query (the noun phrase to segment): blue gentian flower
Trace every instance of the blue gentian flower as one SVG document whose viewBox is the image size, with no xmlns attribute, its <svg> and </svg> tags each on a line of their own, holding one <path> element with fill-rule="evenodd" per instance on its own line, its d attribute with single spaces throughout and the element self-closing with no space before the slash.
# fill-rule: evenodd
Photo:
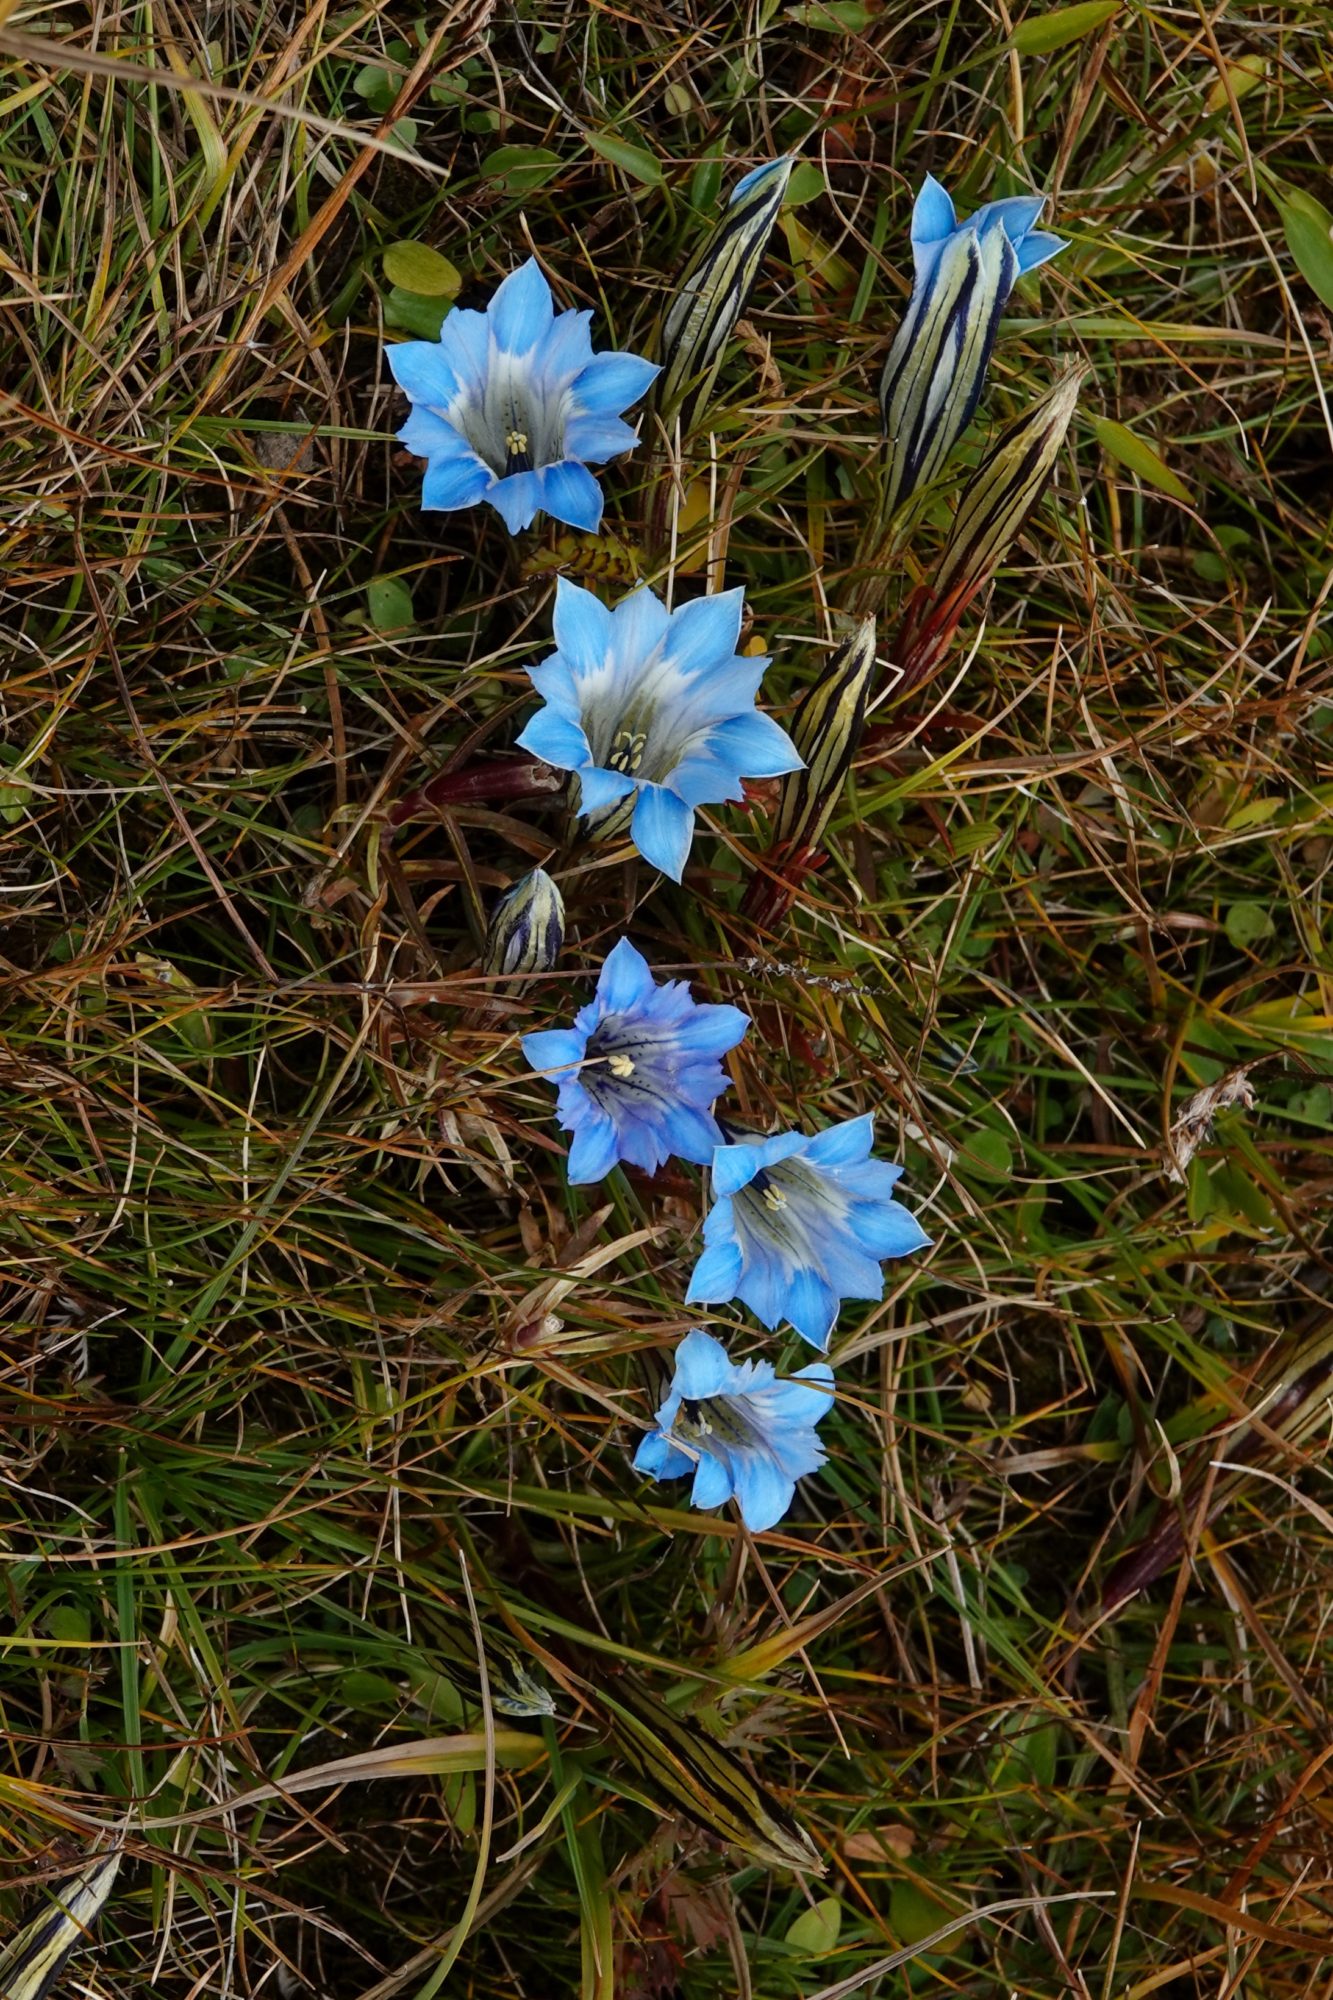
<svg viewBox="0 0 1333 2000">
<path fill-rule="evenodd" d="M 634 1470 L 659 1479 L 674 1479 L 693 1471 L 692 1506 L 712 1509 L 735 1497 L 747 1528 L 756 1533 L 772 1527 L 789 1511 L 797 1479 L 817 1469 L 826 1457 L 814 1430 L 833 1404 L 833 1371 L 826 1362 L 814 1362 L 782 1381 L 768 1362 L 732 1363 L 719 1341 L 697 1328 L 686 1335 L 676 1351 L 674 1376 L 666 1399 L 656 1415 L 656 1429 L 642 1440 L 633 1459 Z"/>
<path fill-rule="evenodd" d="M 842 1299 L 880 1299 L 883 1294 L 882 1259 L 909 1255 L 930 1243 L 912 1215 L 890 1195 L 903 1169 L 872 1158 L 873 1117 L 866 1115 L 825 1129 L 814 1137 L 792 1132 L 721 1145 L 712 1158 L 713 1205 L 704 1223 L 704 1253 L 696 1264 L 686 1296 L 687 1303 L 723 1303 L 739 1296 L 767 1329 L 787 1320 L 812 1344 L 825 1350 Z"/>
<path fill-rule="evenodd" d="M 960 225 L 948 193 L 929 175 L 915 199 L 911 228 L 915 283 L 907 310 L 892 342 L 879 389 L 887 441 L 883 510 L 886 518 L 938 473 L 975 411 L 1005 304 L 1019 275 L 1044 263 L 1066 246 L 1059 236 L 1035 229 L 1045 197 L 1018 197 L 989 202 Z"/>
<path fill-rule="evenodd" d="M 621 1159 L 652 1173 L 670 1156 L 707 1164 L 723 1136 L 710 1109 L 729 1081 L 718 1059 L 740 1042 L 750 1023 L 734 1006 L 695 1003 L 685 981 L 655 982 L 645 960 L 626 937 L 621 939 L 603 963 L 594 999 L 579 1011 L 570 1029 L 535 1032 L 522 1038 L 523 1052 L 534 1068 L 554 1073 L 559 1086 L 557 1108 L 561 1126 L 574 1135 L 568 1158 L 569 1181 L 581 1184 L 600 1180 Z"/>
<path fill-rule="evenodd" d="M 581 811 L 602 838 L 627 826 L 644 859 L 679 882 L 691 844 L 696 806 L 742 798 L 741 777 L 773 777 L 800 768 L 801 759 L 784 730 L 753 706 L 768 659 L 736 655 L 744 593 L 740 588 L 693 600 L 671 611 L 644 586 L 608 610 L 593 593 L 559 578 L 553 626 L 558 650 L 528 675 L 545 704 L 517 739 L 520 746 L 555 767 L 578 773 Z"/>
<path fill-rule="evenodd" d="M 577 530 L 596 531 L 603 511 L 601 490 L 586 465 L 605 461 L 635 447 L 636 435 L 618 414 L 643 395 L 659 372 L 655 365 L 629 352 L 592 352 L 587 311 L 554 312 L 551 291 L 534 258 L 503 280 L 485 312 L 455 308 L 444 320 L 438 340 L 406 342 L 388 350 L 389 367 L 414 406 L 398 438 L 428 461 L 421 498 L 424 509 L 452 511 L 489 500 L 513 534 L 527 527 L 540 509 Z"/>
</svg>

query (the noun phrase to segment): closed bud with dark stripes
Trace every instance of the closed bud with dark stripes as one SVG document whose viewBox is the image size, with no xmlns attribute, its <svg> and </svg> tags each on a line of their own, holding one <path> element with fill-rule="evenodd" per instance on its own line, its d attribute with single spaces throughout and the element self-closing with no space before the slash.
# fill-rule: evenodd
<svg viewBox="0 0 1333 2000">
<path fill-rule="evenodd" d="M 837 651 L 803 700 L 790 733 L 806 767 L 785 778 L 774 829 L 774 848 L 809 849 L 816 846 L 840 796 L 861 736 L 876 653 L 876 622 L 873 617 L 865 619 Z"/>
<path fill-rule="evenodd" d="M 995 571 L 1047 485 L 1072 418 L 1086 369 L 1073 367 L 1001 434 L 965 487 L 932 589 L 938 599 L 965 585 L 975 592 Z"/>
<path fill-rule="evenodd" d="M 662 372 L 655 387 L 656 408 L 664 421 L 678 420 L 683 436 L 694 430 L 708 403 L 729 339 L 746 303 L 783 200 L 794 162 L 785 156 L 757 168 L 739 182 L 722 217 L 687 266 L 664 320 L 661 341 Z"/>
<path fill-rule="evenodd" d="M 915 282 L 908 307 L 891 346 L 879 388 L 887 445 L 881 517 L 886 523 L 917 489 L 937 476 L 976 409 L 1004 306 L 1019 275 L 1045 263 L 1065 246 L 1060 238 L 1035 227 L 1044 206 L 1044 197 L 1011 197 L 987 203 L 960 224 L 949 195 L 928 175 L 914 203 L 911 232 Z"/>
<path fill-rule="evenodd" d="M 900 677 L 894 691 L 897 700 L 927 681 L 942 664 L 967 606 L 988 581 L 1039 499 L 1052 472 L 1070 422 L 1086 369 L 1072 368 L 1000 435 L 966 484 L 937 573 L 909 598 L 893 653 Z"/>
<path fill-rule="evenodd" d="M 46 2000 L 73 1951 L 92 1943 L 92 1930 L 113 1886 L 122 1858 L 118 1848 L 96 1858 L 79 1873 L 48 1892 L 49 1906 L 0 1951 L 0 1995 L 5 2000 Z"/>
<path fill-rule="evenodd" d="M 538 867 L 522 878 L 497 904 L 487 934 L 482 963 L 484 971 L 492 976 L 532 974 L 554 969 L 564 942 L 565 915 L 562 897 L 556 884 L 544 870 Z"/>
</svg>

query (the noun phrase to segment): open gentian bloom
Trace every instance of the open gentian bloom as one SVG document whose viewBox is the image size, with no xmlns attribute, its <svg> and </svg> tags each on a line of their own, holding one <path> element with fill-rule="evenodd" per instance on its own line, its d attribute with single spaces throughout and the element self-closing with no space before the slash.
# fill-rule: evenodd
<svg viewBox="0 0 1333 2000">
<path fill-rule="evenodd" d="M 871 1158 L 873 1117 L 866 1115 L 825 1129 L 812 1138 L 793 1131 L 719 1146 L 712 1159 L 713 1205 L 703 1225 L 705 1249 L 694 1270 L 686 1296 L 687 1303 L 723 1303 L 739 1296 L 767 1329 L 787 1319 L 810 1343 L 825 1350 L 842 1299 L 881 1299 L 883 1291 L 882 1259 L 909 1255 L 930 1243 L 912 1215 L 890 1195 L 903 1169 Z"/>
<path fill-rule="evenodd" d="M 670 878 L 680 881 L 692 839 L 696 806 L 742 798 L 741 777 L 774 777 L 800 768 L 802 760 L 784 730 L 753 706 L 768 660 L 736 655 L 744 593 L 740 588 L 693 600 L 671 611 L 644 586 L 608 610 L 593 593 L 559 578 L 554 618 L 557 652 L 528 673 L 545 704 L 518 738 L 519 745 L 549 764 L 578 774 L 581 788 L 580 809 L 601 837 L 628 827 L 641 855 Z"/>
<path fill-rule="evenodd" d="M 886 518 L 938 472 L 975 412 L 1004 306 L 1019 275 L 1042 264 L 1066 246 L 1061 237 L 1035 229 L 1045 197 L 1018 197 L 989 202 L 960 225 L 950 195 L 928 175 L 914 203 L 911 230 L 915 283 L 906 312 L 892 343 L 879 388 L 887 442 L 883 507 Z"/>
<path fill-rule="evenodd" d="M 574 1136 L 568 1158 L 569 1181 L 581 1184 L 600 1180 L 621 1159 L 652 1173 L 673 1155 L 698 1163 L 708 1163 L 723 1137 L 710 1108 L 729 1081 L 718 1059 L 741 1041 L 749 1025 L 748 1017 L 731 1005 L 695 1003 L 685 981 L 655 982 L 645 960 L 626 937 L 621 939 L 604 961 L 594 999 L 579 1011 L 571 1029 L 535 1032 L 522 1038 L 523 1052 L 534 1068 L 556 1073 L 559 1123 Z"/>
<path fill-rule="evenodd" d="M 414 406 L 398 438 L 428 460 L 421 503 L 425 509 L 451 511 L 489 500 L 513 534 L 527 527 L 540 509 L 577 530 L 596 531 L 603 511 L 601 490 L 586 464 L 603 462 L 634 447 L 637 435 L 618 414 L 644 394 L 659 371 L 655 365 L 629 352 L 592 353 L 588 311 L 554 312 L 551 291 L 534 258 L 503 280 L 485 312 L 456 308 L 445 318 L 437 341 L 405 342 L 388 350 L 389 367 Z"/>
<path fill-rule="evenodd" d="M 676 1351 L 674 1378 L 653 1430 L 641 1442 L 632 1461 L 635 1470 L 661 1480 L 693 1475 L 691 1505 L 712 1509 L 735 1497 L 747 1528 L 757 1533 L 776 1525 L 790 1508 L 797 1479 L 817 1469 L 826 1457 L 814 1430 L 833 1404 L 833 1371 L 826 1362 L 814 1362 L 782 1381 L 768 1362 L 732 1363 L 719 1341 L 697 1328 L 686 1335 Z"/>
</svg>

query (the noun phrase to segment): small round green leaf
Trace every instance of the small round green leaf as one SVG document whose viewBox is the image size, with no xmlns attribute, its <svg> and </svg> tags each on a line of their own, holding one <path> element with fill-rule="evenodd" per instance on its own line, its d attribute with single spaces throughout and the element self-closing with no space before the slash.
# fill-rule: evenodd
<svg viewBox="0 0 1333 2000">
<path fill-rule="evenodd" d="M 803 1911 L 792 1923 L 785 1934 L 785 1944 L 806 1957 L 823 1957 L 836 1947 L 841 1927 L 842 1907 L 838 1898 L 829 1895 Z"/>
<path fill-rule="evenodd" d="M 560 172 L 563 163 L 558 155 L 547 148 L 526 146 L 503 146 L 489 154 L 483 164 L 483 172 L 487 178 L 501 182 L 508 193 L 524 194 L 542 185 Z"/>
<path fill-rule="evenodd" d="M 1224 920 L 1227 937 L 1234 948 L 1245 949 L 1272 935 L 1275 927 L 1268 905 L 1254 901 L 1239 901 L 1229 906 Z"/>
<path fill-rule="evenodd" d="M 1333 215 L 1312 195 L 1301 189 L 1283 185 L 1275 194 L 1289 249 L 1302 275 L 1324 304 L 1333 310 Z"/>
<path fill-rule="evenodd" d="M 1001 1180 L 1009 1178 L 1013 1171 L 1013 1151 L 1008 1139 L 999 1131 L 990 1127 L 981 1127 L 970 1136 L 959 1163 L 978 1177 Z"/>
<path fill-rule="evenodd" d="M 383 269 L 391 284 L 415 294 L 431 298 L 456 296 L 463 279 L 456 267 L 440 253 L 426 245 L 410 241 L 401 241 L 388 246 L 383 253 Z"/>
<path fill-rule="evenodd" d="M 1026 17 L 1013 31 L 1010 46 L 1020 54 L 1035 55 L 1047 53 L 1084 38 L 1115 15 L 1119 9 L 1120 0 L 1079 0 L 1077 4 Z"/>
<path fill-rule="evenodd" d="M 1192 498 L 1189 488 L 1167 464 L 1155 448 L 1124 425 L 1114 420 L 1095 415 L 1090 418 L 1092 428 L 1103 448 L 1119 463 L 1145 483 L 1180 501 L 1188 503 Z"/>
<path fill-rule="evenodd" d="M 371 623 L 377 631 L 384 633 L 405 629 L 414 622 L 414 608 L 410 592 L 401 578 L 392 576 L 374 578 L 367 587 L 368 609 Z"/>
</svg>

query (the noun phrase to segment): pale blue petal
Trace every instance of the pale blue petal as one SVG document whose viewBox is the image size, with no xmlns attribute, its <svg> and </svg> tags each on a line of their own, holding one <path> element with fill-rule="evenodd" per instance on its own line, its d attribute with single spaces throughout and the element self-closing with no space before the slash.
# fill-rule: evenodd
<svg viewBox="0 0 1333 2000">
<path fill-rule="evenodd" d="M 589 673 L 602 666 L 610 649 L 612 630 L 612 615 L 594 593 L 560 577 L 557 581 L 553 626 L 556 645 L 573 676 Z"/>
<path fill-rule="evenodd" d="M 535 258 L 530 258 L 504 280 L 492 297 L 487 313 L 490 330 L 500 350 L 516 355 L 527 353 L 550 333 L 554 312 L 550 288 Z"/>
<path fill-rule="evenodd" d="M 568 460 L 542 468 L 531 476 L 539 482 L 539 505 L 554 519 L 580 531 L 594 532 L 600 524 L 603 502 L 601 490 L 596 480 L 583 465 Z"/>
<path fill-rule="evenodd" d="M 581 713 L 577 685 L 568 663 L 559 652 L 550 656 L 538 666 L 525 668 L 535 692 L 571 720 L 579 720 Z"/>
<path fill-rule="evenodd" d="M 1051 232 L 1033 231 L 1026 236 L 1021 245 L 1016 246 L 1020 271 L 1025 273 L 1042 265 L 1068 247 L 1068 241 Z"/>
<path fill-rule="evenodd" d="M 442 411 L 458 392 L 460 385 L 455 372 L 443 354 L 440 341 L 410 341 L 386 349 L 386 357 L 395 381 L 414 402 L 431 405 Z"/>
<path fill-rule="evenodd" d="M 590 332 L 591 312 L 584 310 L 568 310 L 557 315 L 534 360 L 534 365 L 550 387 L 570 386 L 592 358 Z"/>
<path fill-rule="evenodd" d="M 811 1163 L 825 1169 L 857 1164 L 867 1159 L 873 1146 L 874 1128 L 873 1113 L 865 1115 L 825 1128 L 810 1140 L 806 1148 L 806 1157 Z M 895 1171 L 894 1178 L 901 1172 L 900 1168 Z"/>
<path fill-rule="evenodd" d="M 672 616 L 663 656 L 682 672 L 692 675 L 731 661 L 736 652 L 744 603 L 744 589 L 737 588 L 696 599 L 678 608 Z"/>
<path fill-rule="evenodd" d="M 589 760 L 590 752 L 586 736 L 578 725 L 548 705 L 531 718 L 516 740 L 517 746 L 558 769 L 578 770 Z"/>
<path fill-rule="evenodd" d="M 708 1112 L 685 1103 L 668 1108 L 663 1123 L 667 1153 L 696 1164 L 707 1165 L 721 1136 L 717 1122 Z M 724 1080 L 712 1095 L 717 1096 L 728 1086 Z"/>
<path fill-rule="evenodd" d="M 894 1201 L 864 1217 L 858 1211 L 854 1211 L 852 1224 L 869 1254 L 881 1259 L 906 1257 L 930 1246 L 931 1240 L 908 1209 Z"/>
<path fill-rule="evenodd" d="M 669 789 L 691 806 L 739 801 L 745 797 L 744 788 L 729 756 L 723 759 L 705 750 L 689 755 L 669 773 Z"/>
<path fill-rule="evenodd" d="M 801 1368 L 790 1378 L 778 1382 L 764 1394 L 763 1401 L 766 1417 L 775 1426 L 792 1428 L 813 1427 L 826 1415 L 833 1404 L 834 1372 L 827 1361 L 818 1361 Z"/>
<path fill-rule="evenodd" d="M 805 1137 L 797 1132 L 776 1134 L 768 1139 L 737 1143 L 719 1148 L 713 1162 L 712 1177 L 714 1194 L 733 1195 L 749 1183 L 761 1168 L 774 1165 L 804 1150 L 807 1144 Z"/>
<path fill-rule="evenodd" d="M 685 1400 L 700 1401 L 732 1390 L 736 1371 L 721 1343 L 705 1331 L 695 1328 L 687 1333 L 675 1351 L 675 1377 L 672 1385 L 673 1393 Z"/>
<path fill-rule="evenodd" d="M 617 417 L 574 416 L 565 424 L 564 447 L 570 458 L 585 462 L 602 463 L 636 447 L 639 439 L 634 429 Z"/>
<path fill-rule="evenodd" d="M 579 769 L 580 795 L 579 812 L 584 815 L 601 812 L 637 789 L 634 780 L 625 774 L 590 765 Z"/>
<path fill-rule="evenodd" d="M 672 793 L 658 786 L 642 785 L 632 818 L 632 837 L 639 851 L 648 862 L 674 881 L 680 882 L 687 861 L 694 830 L 694 811 Z"/>
<path fill-rule="evenodd" d="M 594 1107 L 574 1135 L 570 1147 L 567 1164 L 568 1178 L 571 1184 L 581 1185 L 601 1180 L 619 1160 L 618 1134 L 610 1117 Z"/>
<path fill-rule="evenodd" d="M 489 331 L 487 313 L 455 308 L 443 321 L 438 343 L 442 357 L 461 386 L 470 392 L 479 391 L 485 383 L 489 360 Z"/>
<path fill-rule="evenodd" d="M 839 1188 L 857 1201 L 885 1205 L 890 1203 L 894 1188 L 902 1173 L 902 1168 L 884 1161 L 866 1158 L 860 1161 L 841 1165 L 837 1168 L 835 1176 Z"/>
<path fill-rule="evenodd" d="M 658 366 L 628 352 L 608 351 L 593 356 L 572 385 L 575 412 L 596 415 L 617 415 L 644 395 L 660 371 Z"/>
<path fill-rule="evenodd" d="M 682 1477 L 694 1469 L 694 1461 L 660 1431 L 649 1434 L 642 1439 L 632 1461 L 633 1469 L 637 1472 L 662 1480 Z"/>
<path fill-rule="evenodd" d="M 732 1473 L 729 1467 L 720 1457 L 712 1456 L 705 1450 L 700 1456 L 690 1497 L 692 1506 L 701 1509 L 711 1509 L 720 1506 L 730 1499 L 734 1490 Z"/>
<path fill-rule="evenodd" d="M 598 980 L 597 998 L 604 1014 L 632 1012 L 652 990 L 653 982 L 651 970 L 646 961 L 627 937 L 622 937 L 605 960 Z"/>
<path fill-rule="evenodd" d="M 543 503 L 542 489 L 539 475 L 534 472 L 525 472 L 498 479 L 485 496 L 501 515 L 511 534 L 516 534 L 528 527 Z"/>
<path fill-rule="evenodd" d="M 787 1316 L 786 1305 L 790 1274 L 782 1262 L 765 1251 L 752 1255 L 743 1268 L 737 1294 L 765 1327 L 771 1331 Z"/>
<path fill-rule="evenodd" d="M 750 1027 L 750 1018 L 741 1010 L 730 1005 L 710 1003 L 696 1006 L 682 1019 L 677 1030 L 678 1045 L 698 1056 L 720 1056 L 739 1044 Z"/>
<path fill-rule="evenodd" d="M 818 1272 L 808 1268 L 796 1270 L 791 1277 L 786 1297 L 785 1316 L 803 1337 L 821 1350 L 825 1349 L 838 1312 L 839 1296 Z"/>
<path fill-rule="evenodd" d="M 736 185 L 731 193 L 728 205 L 732 205 L 742 196 L 767 179 L 782 178 L 784 186 L 792 171 L 795 159 L 791 156 L 785 156 L 764 163 L 748 172 Z"/>
<path fill-rule="evenodd" d="M 466 439 L 446 420 L 424 405 L 413 404 L 405 422 L 396 435 L 406 448 L 420 456 L 432 459 L 443 458 L 465 459 L 474 463 L 481 463 Z"/>
<path fill-rule="evenodd" d="M 669 616 L 663 603 L 646 587 L 641 586 L 619 602 L 612 610 L 613 630 L 612 647 L 617 667 L 623 671 L 638 667 L 657 647 L 667 631 Z"/>
<path fill-rule="evenodd" d="M 775 1526 L 786 1515 L 794 1497 L 794 1481 L 785 1477 L 776 1464 L 760 1453 L 737 1454 L 735 1469 L 735 1495 L 746 1527 L 753 1533 L 762 1532 Z"/>
<path fill-rule="evenodd" d="M 910 230 L 917 286 L 924 286 L 933 272 L 942 246 L 956 228 L 956 215 L 953 203 L 943 186 L 928 174 L 914 202 Z"/>
<path fill-rule="evenodd" d="M 525 1057 L 533 1068 L 542 1071 L 551 1071 L 583 1061 L 587 1037 L 573 1030 L 546 1030 L 527 1034 L 521 1038 L 521 1046 Z"/>
<path fill-rule="evenodd" d="M 716 1242 L 706 1248 L 696 1264 L 690 1278 L 685 1303 L 725 1304 L 735 1297 L 741 1270 L 742 1254 L 740 1246 L 734 1239 Z"/>
<path fill-rule="evenodd" d="M 730 764 L 739 775 L 751 778 L 775 777 L 803 768 L 804 762 L 787 733 L 770 717 L 759 710 L 724 721 L 710 735 L 710 748 L 719 759 Z"/>
<path fill-rule="evenodd" d="M 1045 196 L 1031 197 L 1009 197 L 987 203 L 969 218 L 969 224 L 983 234 L 991 228 L 1002 227 L 1016 250 L 1020 250 L 1024 240 L 1037 222 L 1046 203 Z"/>
<path fill-rule="evenodd" d="M 466 458 L 447 457 L 429 460 L 423 479 L 421 504 L 424 511 L 454 511 L 491 497 L 492 475 L 487 467 L 470 451 Z"/>
</svg>

